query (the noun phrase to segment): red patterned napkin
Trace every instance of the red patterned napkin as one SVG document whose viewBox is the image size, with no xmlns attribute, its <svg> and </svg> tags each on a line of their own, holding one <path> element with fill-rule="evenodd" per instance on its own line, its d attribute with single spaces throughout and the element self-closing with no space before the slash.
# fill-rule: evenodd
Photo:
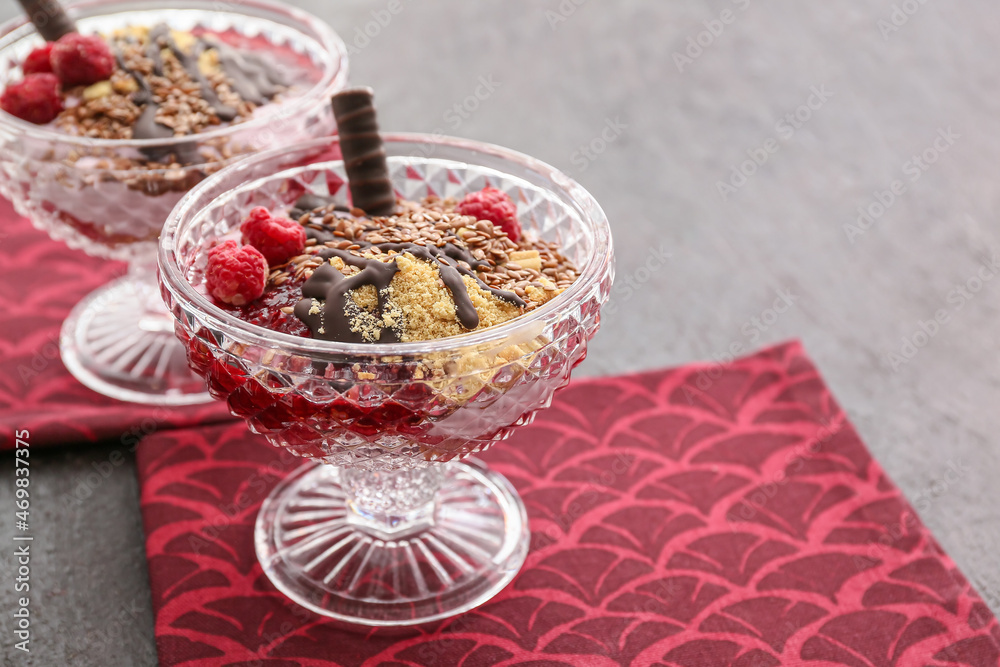
<svg viewBox="0 0 1000 667">
<path fill-rule="evenodd" d="M 142 436 L 163 428 L 194 425 L 230 418 L 222 405 L 214 404 L 177 409 L 140 406 L 107 398 L 88 389 L 75 380 L 64 367 L 59 355 L 59 336 L 62 323 L 74 306 L 91 291 L 125 273 L 125 264 L 94 258 L 52 240 L 14 212 L 9 202 L 0 197 L 0 450 L 14 446 L 14 431 L 28 429 L 32 446 L 115 439 L 130 447 Z"/>
<path fill-rule="evenodd" d="M 430 633 L 399 637 L 349 635 L 284 599 L 264 577 L 254 555 L 252 528 L 259 504 L 278 479 L 300 464 L 236 424 L 159 434 L 141 443 L 138 456 L 158 647 L 162 665 L 368 666 L 641 665 L 756 667 L 799 665 L 996 667 L 1000 653 L 1000 626 L 868 452 L 799 345 L 791 342 L 728 365 L 700 365 L 623 377 L 573 382 L 534 423 L 483 457 L 516 485 L 528 508 L 533 546 L 519 577 L 492 601 Z"/>
</svg>

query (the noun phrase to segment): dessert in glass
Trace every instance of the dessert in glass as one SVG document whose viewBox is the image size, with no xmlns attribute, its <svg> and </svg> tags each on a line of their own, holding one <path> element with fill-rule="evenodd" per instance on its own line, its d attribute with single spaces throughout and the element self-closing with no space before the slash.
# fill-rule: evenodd
<svg viewBox="0 0 1000 667">
<path fill-rule="evenodd" d="M 38 228 L 73 248 L 98 257 L 128 262 L 128 272 L 78 303 L 62 327 L 60 349 L 67 368 L 88 388 L 121 400 L 167 406 L 210 401 L 203 380 L 189 370 L 157 290 L 155 274 L 156 240 L 170 211 L 190 188 L 226 165 L 258 151 L 334 133 L 336 125 L 329 104 L 330 95 L 345 86 L 347 75 L 346 47 L 337 35 L 318 18 L 274 0 L 250 0 L 232 4 L 205 0 L 86 0 L 66 6 L 78 31 L 46 43 L 24 17 L 0 26 L 0 192 Z"/>
<path fill-rule="evenodd" d="M 457 615 L 487 601 L 513 579 L 527 554 L 529 534 L 524 506 L 509 482 L 470 456 L 493 446 L 550 404 L 554 392 L 566 384 L 597 330 L 614 274 L 608 220 L 590 193 L 556 169 L 522 154 L 479 142 L 420 134 L 384 134 L 389 179 L 400 202 L 391 216 L 369 216 L 352 206 L 340 138 L 318 140 L 253 156 L 217 173 L 193 189 L 170 215 L 161 235 L 159 254 L 161 289 L 193 368 L 207 379 L 210 392 L 274 445 L 311 461 L 285 478 L 265 500 L 256 521 L 255 546 L 261 566 L 274 585 L 296 603 L 351 627 L 416 626 Z"/>
</svg>

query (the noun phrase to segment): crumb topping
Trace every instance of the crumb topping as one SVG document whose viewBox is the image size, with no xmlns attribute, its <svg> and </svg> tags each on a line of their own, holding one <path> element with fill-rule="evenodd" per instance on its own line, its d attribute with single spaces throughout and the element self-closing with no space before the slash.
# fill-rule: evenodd
<svg viewBox="0 0 1000 667">
<path fill-rule="evenodd" d="M 360 210 L 346 211 L 329 202 L 307 210 L 298 207 L 291 212 L 305 228 L 308 238 L 305 252 L 271 269 L 266 290 L 287 289 L 289 285 L 304 285 L 325 264 L 345 278 L 356 276 L 374 262 L 395 266 L 390 279 L 382 287 L 367 283 L 346 292 L 343 309 L 351 331 L 367 342 L 387 342 L 385 337 L 406 342 L 442 338 L 500 324 L 537 308 L 558 295 L 577 278 L 577 270 L 554 243 L 523 237 L 517 244 L 492 222 L 457 213 L 455 200 L 429 197 L 420 202 L 401 201 L 397 216 L 367 218 Z M 331 333 L 331 322 L 323 320 L 325 300 L 306 295 L 300 308 L 303 321 L 316 323 L 315 333 L 323 337 Z M 443 273 L 451 263 L 460 274 L 465 296 L 457 300 Z M 434 250 L 436 261 L 414 255 L 415 249 L 388 247 L 409 244 Z M 470 328 L 459 304 L 467 299 L 479 320 Z M 323 285 L 336 285 L 340 279 L 333 277 Z M 281 311 L 289 314 L 295 309 L 286 305 Z"/>
<path fill-rule="evenodd" d="M 142 26 L 119 30 L 105 38 L 117 58 L 117 66 L 110 79 L 87 86 L 78 86 L 65 89 L 66 109 L 54 120 L 57 127 L 68 134 L 115 140 L 149 137 L 137 136 L 136 127 L 146 106 L 153 105 L 155 112 L 153 119 L 167 136 L 184 136 L 204 131 L 225 122 L 239 122 L 250 117 L 258 105 L 255 101 L 243 98 L 235 90 L 234 76 L 241 76 L 238 72 L 224 67 L 219 54 L 220 45 L 195 37 L 192 33 L 165 29 L 161 25 L 152 29 Z"/>
</svg>

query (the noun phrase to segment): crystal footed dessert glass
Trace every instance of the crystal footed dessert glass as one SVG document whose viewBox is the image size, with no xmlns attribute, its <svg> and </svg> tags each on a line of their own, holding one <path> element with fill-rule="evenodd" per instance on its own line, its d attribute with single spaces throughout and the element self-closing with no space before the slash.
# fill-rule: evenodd
<svg viewBox="0 0 1000 667">
<path fill-rule="evenodd" d="M 35 125 L 0 111 L 0 193 L 12 201 L 16 210 L 53 238 L 94 256 L 128 262 L 128 271 L 115 281 L 88 295 L 72 312 L 62 327 L 61 354 L 68 369 L 87 387 L 120 400 L 173 406 L 211 401 L 202 379 L 190 371 L 173 332 L 173 324 L 158 295 L 155 274 L 156 241 L 168 214 L 186 192 L 209 174 L 250 153 L 333 133 L 336 125 L 328 103 L 331 95 L 345 86 L 347 77 L 346 48 L 341 39 L 318 18 L 273 0 L 243 0 L 233 4 L 210 0 L 87 0 L 67 5 L 82 34 L 109 33 L 131 27 L 167 24 L 170 28 L 208 36 L 227 47 L 260 54 L 289 74 L 290 86 L 282 96 L 255 109 L 251 118 L 194 134 L 147 139 L 108 139 L 79 136 L 62 131 L 53 124 Z M 0 26 L 0 88 L 21 78 L 20 65 L 30 51 L 44 43 L 31 24 L 21 17 Z"/>
<path fill-rule="evenodd" d="M 161 236 L 159 255 L 161 289 L 192 367 L 207 379 L 210 392 L 274 445 L 311 460 L 284 480 L 264 502 L 256 523 L 255 544 L 261 566 L 275 586 L 298 604 L 353 627 L 413 626 L 451 617 L 487 601 L 513 579 L 527 554 L 529 534 L 524 506 L 508 481 L 469 456 L 487 450 L 550 404 L 554 392 L 569 381 L 572 368 L 584 359 L 613 279 L 613 258 L 609 224 L 599 205 L 582 187 L 545 163 L 496 146 L 439 136 L 383 134 L 391 179 L 399 197 L 415 201 L 429 195 L 458 198 L 489 185 L 510 194 L 525 232 L 556 243 L 581 272 L 575 282 L 548 303 L 508 322 L 461 335 L 420 342 L 367 344 L 334 342 L 294 336 L 253 325 L 214 305 L 201 284 L 207 250 L 257 206 L 280 210 L 308 193 L 350 205 L 338 141 L 324 139 L 253 156 L 216 174 L 192 190 L 171 214 Z"/>
</svg>

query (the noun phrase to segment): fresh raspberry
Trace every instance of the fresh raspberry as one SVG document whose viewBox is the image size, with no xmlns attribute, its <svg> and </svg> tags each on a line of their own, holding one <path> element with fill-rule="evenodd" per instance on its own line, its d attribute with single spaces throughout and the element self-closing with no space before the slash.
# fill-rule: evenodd
<svg viewBox="0 0 1000 667">
<path fill-rule="evenodd" d="M 54 120 L 63 108 L 59 86 L 59 81 L 55 75 L 47 73 L 29 74 L 21 81 L 7 86 L 0 97 L 0 108 L 9 113 L 21 119 L 37 124 L 44 124 Z"/>
<path fill-rule="evenodd" d="M 101 37 L 93 35 L 87 36 L 76 33 L 69 33 L 60 38 L 52 48 L 50 59 L 53 71 L 65 86 L 88 85 L 110 78 L 116 66 L 115 58 L 111 50 Z"/>
<path fill-rule="evenodd" d="M 208 262 L 205 273 L 207 290 L 214 297 L 225 303 L 240 306 L 260 298 L 264 291 L 269 271 L 266 259 L 258 250 L 249 246 L 240 246 L 235 240 L 228 240 L 211 249 L 208 254 Z"/>
<path fill-rule="evenodd" d="M 31 51 L 22 64 L 22 72 L 26 75 L 40 73 L 54 73 L 50 61 L 50 56 L 54 43 L 48 41 L 46 44 Z"/>
<path fill-rule="evenodd" d="M 300 224 L 290 219 L 273 217 L 265 207 L 255 207 L 240 227 L 243 242 L 252 246 L 261 252 L 271 266 L 276 266 L 303 252 L 306 240 L 306 232 Z"/>
<path fill-rule="evenodd" d="M 521 235 L 521 228 L 517 217 L 516 206 L 507 194 L 493 187 L 486 187 L 479 191 L 467 194 L 457 207 L 458 213 L 475 217 L 480 220 L 488 220 L 505 232 L 512 241 L 517 242 Z"/>
</svg>

